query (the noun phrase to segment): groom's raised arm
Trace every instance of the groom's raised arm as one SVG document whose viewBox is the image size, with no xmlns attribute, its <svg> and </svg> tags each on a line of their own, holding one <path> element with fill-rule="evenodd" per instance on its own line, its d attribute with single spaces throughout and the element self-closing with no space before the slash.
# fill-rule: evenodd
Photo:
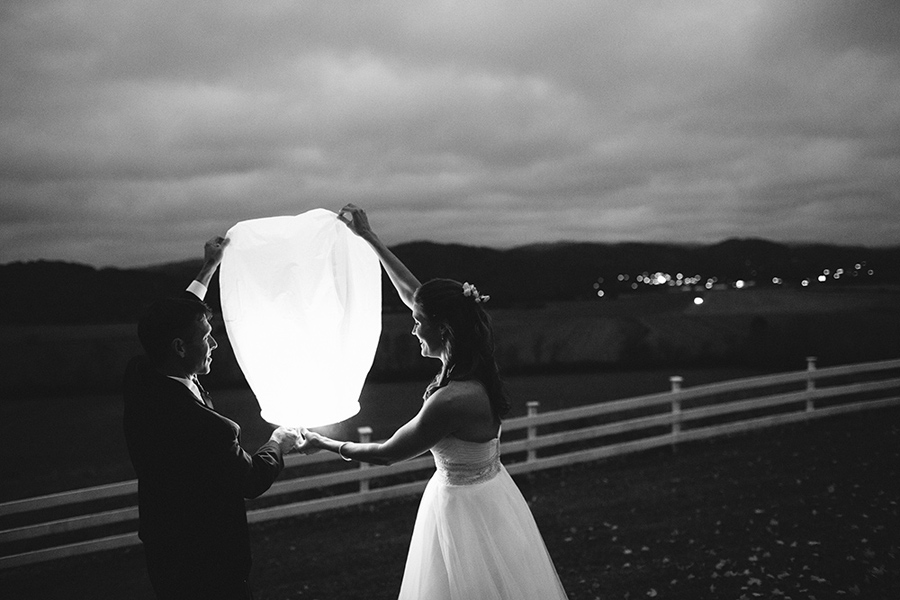
<svg viewBox="0 0 900 600">
<path fill-rule="evenodd" d="M 186 292 L 191 294 L 203 302 L 207 293 L 210 280 L 221 262 L 225 248 L 228 244 L 229 240 L 220 236 L 216 236 L 205 243 L 204 248 L 204 262 L 198 274 L 186 289 Z"/>
</svg>

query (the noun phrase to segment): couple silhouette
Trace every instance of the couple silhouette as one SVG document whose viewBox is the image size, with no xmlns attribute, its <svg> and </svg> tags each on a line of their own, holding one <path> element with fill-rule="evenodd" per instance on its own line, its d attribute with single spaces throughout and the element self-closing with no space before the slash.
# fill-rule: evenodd
<svg viewBox="0 0 900 600">
<path fill-rule="evenodd" d="M 363 210 L 349 203 L 338 213 L 343 223 L 372 247 L 403 302 L 410 308 L 422 355 L 440 361 L 440 370 L 424 392 L 422 407 L 414 417 L 383 442 L 365 443 L 335 440 L 309 429 L 275 428 L 269 440 L 252 455 L 240 448 L 240 426 L 216 412 L 196 377 L 208 373 L 216 343 L 211 334 L 209 309 L 203 302 L 209 281 L 220 263 L 229 240 L 219 237 L 205 243 L 203 268 L 181 298 L 166 299 L 152 305 L 137 327 L 145 355 L 129 362 L 124 385 L 126 442 L 139 482 L 140 533 L 152 585 L 159 599 L 252 599 L 249 581 L 251 555 L 244 499 L 259 496 L 269 488 L 284 467 L 283 456 L 294 449 L 305 454 L 329 450 L 344 459 L 386 465 L 432 452 L 437 468 L 420 501 L 399 595 L 402 600 L 481 599 L 565 599 L 566 595 L 526 501 L 500 461 L 500 428 L 509 405 L 495 360 L 491 319 L 483 307 L 489 298 L 467 282 L 438 278 L 422 284 L 374 233 Z"/>
</svg>

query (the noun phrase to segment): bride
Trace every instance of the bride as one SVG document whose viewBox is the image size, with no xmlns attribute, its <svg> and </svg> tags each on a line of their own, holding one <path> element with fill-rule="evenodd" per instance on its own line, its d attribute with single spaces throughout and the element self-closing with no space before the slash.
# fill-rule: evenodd
<svg viewBox="0 0 900 600">
<path fill-rule="evenodd" d="M 490 320 L 482 305 L 489 299 L 473 286 L 442 278 L 421 284 L 373 232 L 364 211 L 350 203 L 339 212 L 352 231 L 371 244 L 403 301 L 412 311 L 414 322 L 413 333 L 419 340 L 423 356 L 441 359 L 441 370 L 425 391 L 423 404 L 418 414 L 383 443 L 360 443 L 334 440 L 304 429 L 304 441 L 297 449 L 309 453 L 322 449 L 335 452 L 345 460 L 353 459 L 376 464 L 388 464 L 409 459 L 431 450 L 437 469 L 425 490 L 418 510 L 399 595 L 400 600 L 565 599 L 566 595 L 532 515 L 520 491 L 500 461 L 499 442 L 501 418 L 509 408 L 495 362 Z"/>
</svg>

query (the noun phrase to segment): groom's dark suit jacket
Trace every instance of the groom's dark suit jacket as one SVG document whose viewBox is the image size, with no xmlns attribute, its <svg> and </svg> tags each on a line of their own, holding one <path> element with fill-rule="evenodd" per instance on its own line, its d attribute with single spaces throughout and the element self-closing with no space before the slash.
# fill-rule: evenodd
<svg viewBox="0 0 900 600">
<path fill-rule="evenodd" d="M 139 535 L 149 556 L 164 556 L 167 564 L 185 564 L 198 577 L 211 573 L 248 576 L 251 563 L 248 530 L 244 498 L 257 497 L 269 488 L 284 466 L 280 448 L 270 440 L 251 456 L 240 447 L 240 426 L 200 402 L 185 385 L 156 371 L 145 357 L 137 357 L 128 364 L 124 380 L 124 428 L 129 454 L 138 477 L 139 493 Z"/>
</svg>

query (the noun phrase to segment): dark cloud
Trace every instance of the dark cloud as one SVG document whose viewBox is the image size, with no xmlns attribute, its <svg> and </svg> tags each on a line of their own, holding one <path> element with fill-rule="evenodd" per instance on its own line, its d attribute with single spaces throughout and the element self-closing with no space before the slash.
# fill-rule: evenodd
<svg viewBox="0 0 900 600">
<path fill-rule="evenodd" d="M 890 0 L 789 3 L 775 1 L 495 2 L 317 2 L 171 1 L 122 5 L 111 0 L 38 0 L 6 3 L 0 9 L 0 203 L 0 261 L 58 257 L 96 264 L 143 264 L 195 255 L 204 239 L 243 219 L 362 203 L 389 244 L 418 239 L 500 246 L 565 239 L 713 242 L 732 236 L 846 243 L 895 244 L 900 232 L 893 224 L 900 184 L 900 5 Z"/>
</svg>

